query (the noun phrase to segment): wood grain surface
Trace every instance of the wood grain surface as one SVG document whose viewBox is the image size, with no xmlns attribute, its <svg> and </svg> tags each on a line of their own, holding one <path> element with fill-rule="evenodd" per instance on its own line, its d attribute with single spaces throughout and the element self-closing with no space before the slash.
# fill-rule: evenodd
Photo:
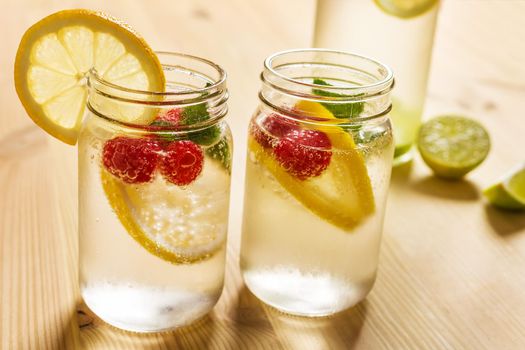
<svg viewBox="0 0 525 350">
<path fill-rule="evenodd" d="M 479 191 L 525 158 L 525 0 L 444 0 L 438 25 L 426 114 L 461 113 L 479 119 L 490 131 L 493 146 L 487 161 L 463 182 L 447 182 L 435 179 L 417 156 L 412 164 L 395 169 L 391 186 L 378 279 L 370 296 L 356 308 L 328 318 L 306 319 L 284 315 L 260 303 L 244 286 L 237 267 L 244 172 L 247 122 L 257 103 L 258 77 L 264 57 L 278 50 L 310 45 L 315 2 L 309 0 L 265 1 L 115 0 L 111 1 L 1 0 L 0 33 L 2 37 L 0 67 L 0 349 L 12 349 L 525 349 L 525 214 L 505 213 L 486 205 Z M 18 42 L 26 28 L 42 17 L 61 8 L 87 7 L 106 11 L 132 24 L 156 49 L 186 52 L 210 58 L 227 69 L 231 95 L 229 121 L 233 130 L 236 148 L 234 163 L 226 286 L 218 305 L 208 316 L 191 326 L 169 333 L 142 335 L 120 331 L 101 322 L 80 303 L 77 278 L 77 229 L 76 150 L 51 139 L 33 124 L 25 114 L 15 94 L 11 71 Z"/>
</svg>

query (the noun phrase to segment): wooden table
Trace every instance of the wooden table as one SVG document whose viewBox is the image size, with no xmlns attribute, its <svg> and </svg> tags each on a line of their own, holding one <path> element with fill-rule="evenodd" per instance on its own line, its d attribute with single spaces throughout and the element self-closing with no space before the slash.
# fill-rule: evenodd
<svg viewBox="0 0 525 350">
<path fill-rule="evenodd" d="M 12 349 L 398 349 L 525 349 L 525 214 L 504 213 L 485 204 L 479 191 L 525 157 L 525 2 L 508 0 L 444 0 L 437 33 L 426 115 L 455 112 L 473 116 L 485 124 L 492 136 L 493 148 L 486 162 L 463 182 L 446 182 L 435 179 L 417 156 L 412 165 L 395 169 L 389 199 L 377 284 L 367 299 L 355 308 L 330 318 L 309 319 L 287 316 L 263 305 L 244 287 L 237 268 L 243 183 L 246 124 L 257 103 L 258 77 L 264 57 L 280 49 L 309 46 L 315 4 L 311 0 L 257 1 L 226 0 L 222 1 L 86 1 L 3 0 L 0 21 L 2 44 L 0 59 L 0 191 L 0 349 Z M 193 53 L 220 63 L 228 71 L 231 96 L 229 117 L 236 143 L 226 286 L 220 302 L 209 316 L 189 327 L 170 333 L 143 335 L 121 332 L 102 323 L 81 306 L 77 281 L 77 235 L 76 150 L 50 139 L 27 118 L 16 96 L 12 79 L 12 65 L 19 40 L 26 27 L 56 9 L 82 6 L 106 10 L 132 24 L 155 48 Z"/>
</svg>

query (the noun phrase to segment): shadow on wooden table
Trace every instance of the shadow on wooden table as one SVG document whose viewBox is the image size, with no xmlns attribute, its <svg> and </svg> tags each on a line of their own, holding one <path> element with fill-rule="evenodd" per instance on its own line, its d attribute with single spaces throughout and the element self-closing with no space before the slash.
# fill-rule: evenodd
<svg viewBox="0 0 525 350">
<path fill-rule="evenodd" d="M 522 232 L 523 234 L 525 231 L 525 212 L 520 212 L 506 211 L 498 209 L 486 203 L 485 208 L 485 213 L 488 221 L 494 231 L 499 235 L 504 237 L 507 236 Z"/>
<path fill-rule="evenodd" d="M 244 286 L 239 293 L 239 298 L 245 300 L 239 305 L 246 304 L 247 299 L 252 307 L 251 315 L 252 321 L 257 314 L 258 323 L 251 323 L 254 325 L 261 322 L 261 314 L 265 315 L 265 322 L 269 322 L 272 328 L 272 332 L 278 343 L 279 348 L 284 347 L 287 349 L 352 349 L 359 337 L 360 332 L 366 316 L 367 305 L 365 301 L 353 308 L 329 317 L 311 318 L 288 315 L 262 303 Z"/>
<path fill-rule="evenodd" d="M 258 319 L 247 316 L 241 319 L 219 318 L 214 311 L 188 326 L 171 331 L 156 333 L 137 333 L 120 330 L 105 323 L 92 313 L 84 303 L 79 308 L 78 324 L 80 328 L 80 347 L 85 350 L 106 348 L 117 349 L 142 349 L 146 350 L 161 349 L 228 349 L 275 348 L 278 344 L 267 319 Z"/>
<path fill-rule="evenodd" d="M 212 316 L 208 315 L 197 321 L 190 326 L 181 328 L 175 331 L 156 333 L 137 333 L 125 331 L 115 328 L 105 323 L 89 311 L 85 306 L 81 306 L 82 310 L 79 311 L 79 315 L 80 339 L 81 349 L 100 349 L 104 348 L 119 349 L 142 349 L 146 350 L 161 349 L 194 349 L 209 349 L 209 341 L 213 341 L 213 335 L 215 331 L 215 321 Z M 81 320 L 86 318 L 92 322 L 82 324 Z"/>
<path fill-rule="evenodd" d="M 420 179 L 414 179 L 413 181 L 409 181 L 412 175 L 413 161 L 408 162 L 392 168 L 391 185 L 400 188 L 408 188 L 425 195 L 441 198 L 448 199 L 466 201 L 473 201 L 479 199 L 479 192 L 475 184 L 466 179 L 456 180 L 446 180 L 430 175 Z"/>
<path fill-rule="evenodd" d="M 237 296 L 224 312 L 212 312 L 191 325 L 168 332 L 143 334 L 124 331 L 106 324 L 90 311 L 85 304 L 80 304 L 77 318 L 71 323 L 79 327 L 80 348 L 84 350 L 105 348 L 118 349 L 142 349 L 146 350 L 161 349 L 277 349 L 283 348 L 298 349 L 351 349 L 358 339 L 366 314 L 367 307 L 366 301 L 351 309 L 329 317 L 317 318 L 296 317 L 282 313 L 260 302 L 244 285 Z"/>
<path fill-rule="evenodd" d="M 428 176 L 424 178 L 416 181 L 410 186 L 412 188 L 420 193 L 431 196 L 440 198 L 464 201 L 474 201 L 479 199 L 479 192 L 475 184 L 466 179 L 460 180 L 446 180 L 433 176 Z"/>
<path fill-rule="evenodd" d="M 400 185 L 405 184 L 410 177 L 412 173 L 413 165 L 413 160 L 411 160 L 407 162 L 399 165 L 392 168 L 391 179 L 391 183 L 393 184 Z"/>
</svg>

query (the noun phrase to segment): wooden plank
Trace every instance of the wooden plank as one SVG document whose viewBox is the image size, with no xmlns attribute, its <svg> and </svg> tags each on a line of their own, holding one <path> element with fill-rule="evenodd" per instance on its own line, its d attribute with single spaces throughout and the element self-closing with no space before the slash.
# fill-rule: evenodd
<svg viewBox="0 0 525 350">
<path fill-rule="evenodd" d="M 452 183 L 435 179 L 417 156 L 412 166 L 395 169 L 392 181 L 377 283 L 367 300 L 355 308 L 330 318 L 308 319 L 284 315 L 260 303 L 244 286 L 237 266 L 243 192 L 247 122 L 257 103 L 258 77 L 264 57 L 280 49 L 309 46 L 314 6 L 311 0 L 249 2 L 240 0 L 156 2 L 96 1 L 47 2 L 36 0 L 4 0 L 0 20 L 4 42 L 0 63 L 3 73 L 0 77 L 0 106 L 0 255 L 0 349 L 413 349 L 516 349 L 525 347 L 525 215 L 501 212 L 485 204 L 479 191 L 524 158 L 525 124 L 522 117 L 525 74 L 525 25 L 525 1 L 444 1 L 435 46 L 426 115 L 457 113 L 472 115 L 487 127 L 492 137 L 492 150 L 486 162 L 463 182 Z M 11 71 L 16 48 L 23 31 L 38 19 L 59 8 L 83 6 L 105 10 L 131 23 L 156 48 L 197 54 L 218 62 L 228 71 L 231 96 L 229 118 L 236 144 L 234 164 L 226 288 L 214 312 L 192 325 L 173 332 L 144 335 L 120 331 L 101 322 L 81 303 L 78 291 L 77 254 L 76 150 L 48 138 L 26 117 L 14 91 Z"/>
</svg>

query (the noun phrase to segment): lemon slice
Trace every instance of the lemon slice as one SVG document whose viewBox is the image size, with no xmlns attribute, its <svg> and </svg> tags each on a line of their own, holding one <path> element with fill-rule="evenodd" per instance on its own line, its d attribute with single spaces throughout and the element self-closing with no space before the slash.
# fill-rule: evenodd
<svg viewBox="0 0 525 350">
<path fill-rule="evenodd" d="M 77 9 L 57 12 L 39 21 L 26 31 L 21 41 L 17 52 L 14 69 L 14 77 L 16 90 L 25 109 L 34 122 L 51 135 L 68 144 L 75 144 L 86 105 L 87 92 L 86 77 L 89 70 L 94 67 L 100 76 L 105 80 L 118 85 L 140 90 L 163 91 L 165 82 L 163 72 L 159 60 L 143 39 L 124 24 L 103 14 L 86 10 Z M 135 122 L 144 116 L 136 112 L 127 114 L 129 122 Z"/>
<path fill-rule="evenodd" d="M 374 0 L 378 7 L 388 14 L 401 18 L 413 18 L 425 13 L 435 6 L 440 0 Z"/>
<path fill-rule="evenodd" d="M 518 169 L 512 172 L 497 183 L 487 188 L 483 192 L 484 194 L 491 204 L 492 204 L 503 209 L 518 210 L 525 210 L 525 164 Z"/>
<path fill-rule="evenodd" d="M 319 176 L 302 181 L 290 174 L 253 138 L 249 138 L 248 146 L 258 160 L 276 179 L 285 189 L 307 208 L 323 219 L 346 231 L 352 230 L 366 217 L 375 212 L 375 203 L 371 184 L 363 157 L 357 150 L 352 136 L 341 128 L 331 125 L 316 125 L 316 129 L 325 132 L 331 142 L 333 149 L 331 161 L 327 169 Z M 295 105 L 297 109 L 319 117 L 332 119 L 336 119 L 325 107 L 318 103 L 307 101 L 302 101 Z"/>
<path fill-rule="evenodd" d="M 198 180 L 189 188 L 184 188 L 170 184 L 161 176 L 156 176 L 152 182 L 145 184 L 127 184 L 117 179 L 101 167 L 101 181 L 109 203 L 129 235 L 144 248 L 152 254 L 164 260 L 174 264 L 184 264 L 193 263 L 207 259 L 224 246 L 227 228 L 228 204 L 227 185 L 229 176 L 218 162 L 206 162 L 206 169 Z M 216 189 L 225 189 L 224 193 Z"/>
</svg>

